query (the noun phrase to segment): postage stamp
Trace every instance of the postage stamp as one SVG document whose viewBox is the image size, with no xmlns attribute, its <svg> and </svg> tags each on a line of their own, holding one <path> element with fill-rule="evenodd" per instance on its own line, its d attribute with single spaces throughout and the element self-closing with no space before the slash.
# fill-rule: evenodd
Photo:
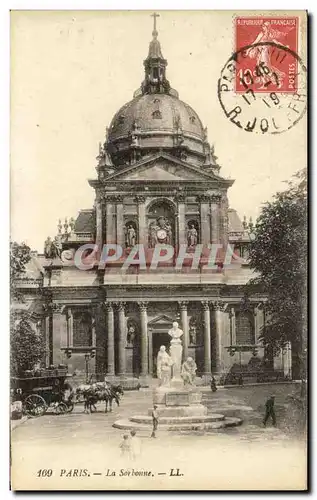
<svg viewBox="0 0 317 500">
<path fill-rule="evenodd" d="M 298 84 L 297 74 L 298 68 L 297 61 L 289 61 L 287 57 L 287 53 L 283 52 L 282 47 L 286 47 L 296 53 L 298 52 L 298 28 L 299 22 L 297 17 L 259 17 L 239 17 L 235 18 L 235 51 L 238 51 L 245 47 L 240 64 L 239 70 L 236 75 L 235 84 L 236 92 L 245 92 L 245 87 L 243 81 L 252 86 L 252 91 L 265 93 L 269 90 L 278 93 L 292 93 L 296 92 Z M 269 74 L 273 75 L 273 81 Z"/>
<path fill-rule="evenodd" d="M 228 119 L 238 127 L 248 132 L 263 134 L 280 134 L 292 128 L 305 115 L 307 104 L 307 70 L 303 62 L 296 52 L 287 47 L 266 41 L 267 42 L 258 42 L 241 48 L 231 56 L 223 68 L 218 83 L 218 96 L 220 104 Z M 291 92 L 278 92 L 278 87 L 281 83 L 280 71 L 269 64 L 269 67 L 262 58 L 263 54 L 275 54 L 280 54 L 279 61 L 285 61 L 285 67 L 297 68 L 296 77 L 296 89 Z M 250 48 L 255 52 L 258 51 L 259 57 L 255 66 L 254 75 L 249 71 L 245 74 L 245 55 Z M 244 91 L 236 92 L 237 79 Z M 263 86 L 263 92 L 257 92 L 258 85 Z"/>
</svg>

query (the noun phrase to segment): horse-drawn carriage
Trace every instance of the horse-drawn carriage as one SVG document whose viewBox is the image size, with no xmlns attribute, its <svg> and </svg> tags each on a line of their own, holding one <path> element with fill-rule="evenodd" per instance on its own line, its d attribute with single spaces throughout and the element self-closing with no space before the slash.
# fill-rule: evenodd
<svg viewBox="0 0 317 500">
<path fill-rule="evenodd" d="M 70 387 L 67 383 L 67 379 L 69 375 L 66 368 L 61 369 L 51 370 L 48 369 L 42 370 L 31 376 L 17 377 L 11 377 L 11 402 L 22 401 L 22 412 L 30 417 L 36 417 L 44 415 L 49 408 L 53 409 L 56 414 L 63 414 L 73 411 L 74 405 L 72 400 Z M 71 394 L 67 398 L 67 391 Z"/>
</svg>

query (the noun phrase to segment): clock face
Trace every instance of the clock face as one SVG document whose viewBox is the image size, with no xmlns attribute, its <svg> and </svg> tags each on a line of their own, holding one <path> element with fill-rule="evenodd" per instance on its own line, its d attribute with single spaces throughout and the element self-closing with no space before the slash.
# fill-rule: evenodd
<svg viewBox="0 0 317 500">
<path fill-rule="evenodd" d="M 163 240 L 166 239 L 167 235 L 166 231 L 163 229 L 161 229 L 157 231 L 157 237 L 159 240 Z"/>
</svg>

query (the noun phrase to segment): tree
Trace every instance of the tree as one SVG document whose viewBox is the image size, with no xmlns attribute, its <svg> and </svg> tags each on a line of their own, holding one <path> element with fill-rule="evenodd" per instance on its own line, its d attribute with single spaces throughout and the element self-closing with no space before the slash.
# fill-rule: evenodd
<svg viewBox="0 0 317 500">
<path fill-rule="evenodd" d="M 22 310 L 11 312 L 10 351 L 10 355 L 11 375 L 22 375 L 25 370 L 31 370 L 34 368 L 35 364 L 42 360 L 45 349 L 45 343 L 43 337 L 37 333 L 35 325 L 30 319 L 29 314 Z"/>
<path fill-rule="evenodd" d="M 26 264 L 30 261 L 31 257 L 30 249 L 25 243 L 19 244 L 15 242 L 11 242 L 10 247 L 10 270 L 11 292 L 10 337 L 10 365 L 12 375 L 20 375 L 25 370 L 29 370 L 33 368 L 35 364 L 41 360 L 45 351 L 45 346 L 44 339 L 37 333 L 36 328 L 28 312 L 23 309 L 24 296 L 19 291 L 17 285 L 17 280 L 24 274 Z"/>
<path fill-rule="evenodd" d="M 18 300 L 23 301 L 23 297 L 21 293 L 17 289 L 16 284 L 16 280 L 22 275 L 25 270 L 26 264 L 30 261 L 31 257 L 31 249 L 24 243 L 19 244 L 15 242 L 10 242 L 10 272 L 11 294 L 11 300 Z"/>
<path fill-rule="evenodd" d="M 250 246 L 250 265 L 258 274 L 258 278 L 252 279 L 247 288 L 247 296 L 260 288 L 268 297 L 265 307 L 267 318 L 265 325 L 261 333 L 261 337 L 264 344 L 275 353 L 285 346 L 286 342 L 291 342 L 293 351 L 302 355 L 306 347 L 306 317 L 307 241 L 307 201 L 306 170 L 302 170 L 295 175 L 293 181 L 289 182 L 286 190 L 275 195 L 272 202 L 267 202 L 264 206 L 255 226 L 254 233 L 255 237 Z"/>
</svg>

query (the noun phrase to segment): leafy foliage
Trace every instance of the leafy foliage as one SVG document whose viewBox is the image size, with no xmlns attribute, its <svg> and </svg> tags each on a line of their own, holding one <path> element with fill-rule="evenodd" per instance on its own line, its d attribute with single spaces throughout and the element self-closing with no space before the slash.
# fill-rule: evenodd
<svg viewBox="0 0 317 500">
<path fill-rule="evenodd" d="M 44 339 L 37 333 L 36 328 L 28 312 L 20 308 L 11 307 L 10 323 L 10 362 L 12 375 L 21 375 L 23 371 L 33 369 L 34 365 L 42 359 L 45 351 L 45 346 Z M 10 247 L 10 267 L 11 289 L 11 300 L 16 306 L 19 302 L 21 306 L 24 301 L 23 295 L 17 290 L 17 279 L 24 273 L 26 264 L 31 260 L 30 249 L 25 243 L 19 244 L 15 242 L 11 242 Z"/>
<path fill-rule="evenodd" d="M 25 265 L 30 261 L 31 257 L 30 253 L 31 249 L 24 243 L 19 244 L 15 242 L 10 242 L 10 272 L 11 292 L 13 300 L 23 300 L 22 294 L 19 293 L 16 287 L 16 279 L 21 276 L 25 270 Z"/>
<path fill-rule="evenodd" d="M 288 184 L 288 189 L 283 192 L 278 192 L 272 201 L 265 204 L 255 226 L 254 233 L 255 237 L 250 246 L 250 266 L 259 273 L 258 277 L 252 280 L 247 287 L 247 296 L 259 287 L 267 294 L 268 300 L 265 306 L 267 320 L 262 332 L 262 339 L 264 343 L 276 352 L 289 341 L 295 346 L 302 348 L 305 343 L 306 307 L 305 295 L 306 291 L 307 263 L 307 203 L 306 170 L 296 173 L 294 180 Z"/>
<path fill-rule="evenodd" d="M 11 313 L 11 321 L 10 342 L 11 344 L 10 355 L 11 375 L 22 375 L 25 370 L 32 370 L 35 364 L 42 360 L 45 349 L 45 342 L 42 336 L 37 333 L 34 324 L 30 319 L 28 314 L 24 311 L 16 311 Z"/>
</svg>

